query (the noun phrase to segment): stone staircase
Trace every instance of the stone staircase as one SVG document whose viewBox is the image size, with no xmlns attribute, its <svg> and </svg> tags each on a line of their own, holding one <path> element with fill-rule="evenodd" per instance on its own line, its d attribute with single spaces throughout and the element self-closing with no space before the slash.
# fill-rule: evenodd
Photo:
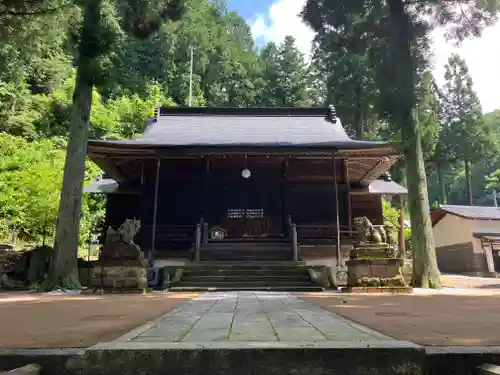
<svg viewBox="0 0 500 375">
<path fill-rule="evenodd" d="M 291 261 L 292 257 L 291 243 L 283 241 L 265 242 L 224 242 L 203 243 L 200 254 L 200 262 L 193 264 L 184 267 L 180 280 L 172 282 L 171 290 L 183 291 L 248 290 L 297 291 L 322 291 L 321 287 L 312 282 L 309 274 L 308 267 L 303 264 Z"/>
<path fill-rule="evenodd" d="M 293 259 L 292 248 L 291 242 L 287 240 L 264 241 L 230 241 L 226 240 L 219 242 L 209 242 L 201 245 L 200 257 L 200 261 L 225 262 L 234 262 L 257 261 L 271 262 L 280 261 L 289 261 Z"/>
<path fill-rule="evenodd" d="M 322 287 L 316 285 L 311 281 L 307 267 L 293 262 L 205 262 L 186 266 L 185 265 L 180 281 L 172 283 L 171 291 L 215 291 L 248 290 L 291 291 L 321 291 Z"/>
</svg>

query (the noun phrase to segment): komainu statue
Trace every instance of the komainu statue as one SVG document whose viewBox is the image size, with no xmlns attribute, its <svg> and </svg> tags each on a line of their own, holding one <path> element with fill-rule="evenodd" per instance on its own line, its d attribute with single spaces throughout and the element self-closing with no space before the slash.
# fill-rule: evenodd
<svg viewBox="0 0 500 375">
<path fill-rule="evenodd" d="M 366 243 L 376 244 L 387 243 L 387 235 L 385 231 L 383 226 L 379 226 L 375 227 L 366 216 L 361 217 L 355 217 L 354 222 L 357 232 L 357 244 L 368 244 Z"/>
<path fill-rule="evenodd" d="M 122 241 L 128 244 L 134 244 L 133 240 L 139 231 L 141 226 L 140 221 L 135 219 L 126 219 L 124 223 L 123 222 L 119 228 L 118 227 L 118 232 Z"/>
<path fill-rule="evenodd" d="M 134 238 L 140 230 L 140 221 L 135 219 L 126 219 L 115 232 L 112 227 L 108 228 L 106 235 L 106 242 L 103 248 L 100 259 L 104 260 L 144 260 L 144 255 L 139 246 L 134 243 Z"/>
</svg>

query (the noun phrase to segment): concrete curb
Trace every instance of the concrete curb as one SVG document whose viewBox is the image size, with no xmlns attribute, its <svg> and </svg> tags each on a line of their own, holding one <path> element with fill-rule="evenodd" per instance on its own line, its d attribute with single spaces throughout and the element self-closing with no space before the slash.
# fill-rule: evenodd
<svg viewBox="0 0 500 375">
<path fill-rule="evenodd" d="M 41 366 L 41 375 L 68 375 L 81 374 L 85 349 L 79 348 L 68 348 L 66 349 L 0 349 L 0 371 L 5 371 L 25 366 L 29 364 L 36 364 Z"/>
<path fill-rule="evenodd" d="M 131 375 L 144 374 L 229 375 L 305 374 L 338 375 L 372 374 L 377 375 L 477 375 L 479 366 L 485 363 L 500 365 L 500 346 L 481 347 L 477 346 L 465 347 L 421 347 L 411 342 L 395 340 L 375 340 L 358 342 L 223 342 L 211 343 L 123 342 L 103 343 L 87 349 L 76 348 L 60 349 L 0 349 L 0 372 L 35 363 L 41 367 L 40 375 Z"/>
<path fill-rule="evenodd" d="M 426 347 L 425 366 L 427 375 L 474 375 L 478 373 L 478 367 L 486 363 L 500 365 L 500 346 L 470 346 L 466 347 L 456 346 L 449 346 L 447 347 Z"/>
<path fill-rule="evenodd" d="M 376 340 L 369 342 L 312 342 L 308 343 L 286 342 L 218 342 L 213 344 L 207 343 L 159 343 L 116 342 L 112 344 L 99 344 L 86 351 L 83 375 L 113 375 L 117 374 L 128 375 L 144 374 L 153 375 L 159 374 L 226 375 L 261 375 L 290 374 L 299 375 L 322 374 L 356 375 L 362 374 L 407 375 L 419 375 L 423 373 L 425 350 L 409 342 Z"/>
</svg>

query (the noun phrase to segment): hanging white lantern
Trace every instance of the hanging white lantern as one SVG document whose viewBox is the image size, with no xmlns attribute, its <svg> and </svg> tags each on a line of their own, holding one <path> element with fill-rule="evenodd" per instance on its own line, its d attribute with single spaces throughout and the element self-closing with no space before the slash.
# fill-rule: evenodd
<svg viewBox="0 0 500 375">
<path fill-rule="evenodd" d="M 242 177 L 246 179 L 250 178 L 251 174 L 251 171 L 247 168 L 246 168 L 242 170 L 241 175 Z"/>
</svg>

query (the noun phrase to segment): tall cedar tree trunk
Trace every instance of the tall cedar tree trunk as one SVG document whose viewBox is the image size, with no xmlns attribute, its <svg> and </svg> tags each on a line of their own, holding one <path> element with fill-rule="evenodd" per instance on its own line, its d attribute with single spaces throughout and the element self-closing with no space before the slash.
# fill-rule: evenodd
<svg viewBox="0 0 500 375">
<path fill-rule="evenodd" d="M 77 66 L 75 86 L 73 96 L 70 127 L 58 216 L 57 222 L 53 256 L 44 289 L 51 289 L 59 286 L 64 288 L 75 289 L 80 287 L 78 276 L 77 263 L 79 229 L 82 201 L 82 188 L 85 172 L 85 162 L 86 156 L 93 84 L 90 78 L 92 74 L 92 59 L 84 56 L 83 49 L 86 41 L 91 40 L 93 29 L 100 20 L 100 0 L 89 0 L 85 7 L 83 25 L 79 50 L 80 54 Z"/>
<path fill-rule="evenodd" d="M 467 157 L 464 161 L 465 177 L 466 189 L 468 201 L 468 203 L 471 207 L 473 204 L 472 189 L 471 182 L 470 167 L 470 163 Z"/>
<path fill-rule="evenodd" d="M 435 246 L 431 223 L 425 169 L 421 141 L 421 136 L 418 122 L 413 116 L 413 109 L 415 101 L 414 63 L 411 50 L 412 33 L 410 21 L 403 4 L 402 0 L 388 0 L 391 19 L 395 29 L 392 61 L 396 62 L 394 71 L 398 85 L 397 90 L 398 103 L 396 103 L 398 112 L 395 120 L 400 121 L 402 141 L 406 164 L 406 171 L 409 194 L 408 199 L 412 231 L 413 269 L 413 283 L 414 287 L 430 288 L 441 287 L 440 274 L 437 264 Z"/>
<path fill-rule="evenodd" d="M 447 196 L 443 172 L 443 167 L 441 161 L 437 161 L 437 172 L 439 184 L 439 203 L 442 204 L 446 204 L 447 202 Z"/>
</svg>

